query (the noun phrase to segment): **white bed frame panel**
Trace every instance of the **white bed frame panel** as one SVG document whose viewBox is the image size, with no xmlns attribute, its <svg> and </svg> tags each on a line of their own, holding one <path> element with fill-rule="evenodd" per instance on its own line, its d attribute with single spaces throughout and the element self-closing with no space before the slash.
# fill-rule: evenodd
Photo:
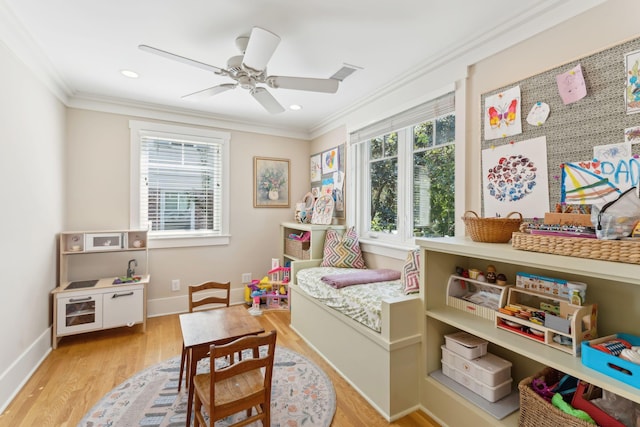
<svg viewBox="0 0 640 427">
<path fill-rule="evenodd" d="M 418 294 L 383 301 L 382 308 L 381 332 L 378 333 L 312 298 L 299 288 L 295 282 L 295 275 L 299 270 L 319 265 L 319 261 L 301 261 L 292 263 L 291 310 L 291 327 L 330 364 L 388 421 L 393 421 L 419 408 L 419 364 L 421 341 L 420 309 L 422 305 Z"/>
</svg>

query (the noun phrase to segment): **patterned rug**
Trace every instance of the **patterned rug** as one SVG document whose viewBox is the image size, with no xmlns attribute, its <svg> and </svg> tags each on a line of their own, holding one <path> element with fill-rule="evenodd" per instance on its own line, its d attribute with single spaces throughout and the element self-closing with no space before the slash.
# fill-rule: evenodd
<svg viewBox="0 0 640 427">
<path fill-rule="evenodd" d="M 135 426 L 156 427 L 185 426 L 187 394 L 184 387 L 177 393 L 179 373 L 180 357 L 176 357 L 139 372 L 115 388 L 99 401 L 84 417 L 78 425 L 84 427 L 131 427 Z M 276 346 L 272 383 L 271 426 L 276 427 L 315 426 L 326 427 L 330 425 L 336 409 L 335 391 L 329 378 L 316 364 L 299 354 L 289 349 Z M 209 371 L 209 359 L 203 359 L 198 365 L 198 373 Z M 226 419 L 215 423 L 215 427 L 226 427 L 234 420 Z M 244 418 L 244 414 L 233 416 L 239 419 Z M 262 426 L 259 421 L 250 426 Z M 216 364 L 226 362 L 217 360 Z"/>
</svg>

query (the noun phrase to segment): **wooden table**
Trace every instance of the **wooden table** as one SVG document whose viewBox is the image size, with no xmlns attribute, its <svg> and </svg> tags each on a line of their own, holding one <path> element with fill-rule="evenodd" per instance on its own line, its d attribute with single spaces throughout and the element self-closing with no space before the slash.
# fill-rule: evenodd
<svg viewBox="0 0 640 427">
<path fill-rule="evenodd" d="M 220 345 L 228 343 L 242 337 L 263 333 L 264 329 L 255 317 L 248 313 L 247 308 L 243 305 L 234 306 L 182 314 L 179 316 L 184 345 L 189 354 L 187 364 L 188 374 L 185 379 L 188 385 L 188 402 L 186 426 L 190 425 L 193 402 L 194 387 L 192 385 L 192 380 L 196 373 L 197 363 L 200 359 L 207 357 L 212 344 Z"/>
</svg>

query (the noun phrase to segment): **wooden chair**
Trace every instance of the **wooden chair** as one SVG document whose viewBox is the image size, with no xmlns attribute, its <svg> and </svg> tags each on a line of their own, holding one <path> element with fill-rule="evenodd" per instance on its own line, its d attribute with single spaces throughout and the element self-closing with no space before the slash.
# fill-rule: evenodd
<svg viewBox="0 0 640 427">
<path fill-rule="evenodd" d="M 270 409 L 272 376 L 276 338 L 276 330 L 261 335 L 244 337 L 225 345 L 211 345 L 210 350 L 210 373 L 196 375 L 193 381 L 195 399 L 194 404 L 194 427 L 206 426 L 202 408 L 209 415 L 211 427 L 219 420 L 242 411 L 246 411 L 246 418 L 233 425 L 239 427 L 261 420 L 263 427 L 270 427 Z M 219 368 L 216 367 L 215 360 L 221 357 L 229 357 L 230 365 Z M 242 360 L 235 360 L 234 354 L 247 349 L 252 349 L 252 358 L 245 353 Z M 260 356 L 259 346 L 267 346 L 266 355 Z M 256 413 L 251 415 L 254 407 Z"/>
<path fill-rule="evenodd" d="M 224 306 L 229 307 L 230 301 L 230 282 L 223 283 L 213 282 L 206 282 L 201 284 L 189 286 L 189 312 L 192 312 L 196 310 L 220 308 L 219 307 Z M 178 391 L 180 392 L 187 357 L 187 353 L 183 342 L 181 358 Z M 224 297 L 210 295 L 210 290 L 225 290 Z M 207 296 L 202 296 L 204 294 Z"/>
</svg>

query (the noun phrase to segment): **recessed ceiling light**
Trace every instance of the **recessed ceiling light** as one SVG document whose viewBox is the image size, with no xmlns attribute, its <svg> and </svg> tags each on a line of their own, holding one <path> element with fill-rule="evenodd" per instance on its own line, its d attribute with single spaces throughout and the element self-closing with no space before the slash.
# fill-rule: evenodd
<svg viewBox="0 0 640 427">
<path fill-rule="evenodd" d="M 295 104 L 293 104 L 289 106 L 290 110 L 297 111 L 302 109 L 303 107 L 301 105 Z"/>
<path fill-rule="evenodd" d="M 135 71 L 129 70 L 124 69 L 120 71 L 122 75 L 123 75 L 129 78 L 133 78 L 134 79 L 139 77 L 138 73 L 134 72 Z"/>
</svg>

